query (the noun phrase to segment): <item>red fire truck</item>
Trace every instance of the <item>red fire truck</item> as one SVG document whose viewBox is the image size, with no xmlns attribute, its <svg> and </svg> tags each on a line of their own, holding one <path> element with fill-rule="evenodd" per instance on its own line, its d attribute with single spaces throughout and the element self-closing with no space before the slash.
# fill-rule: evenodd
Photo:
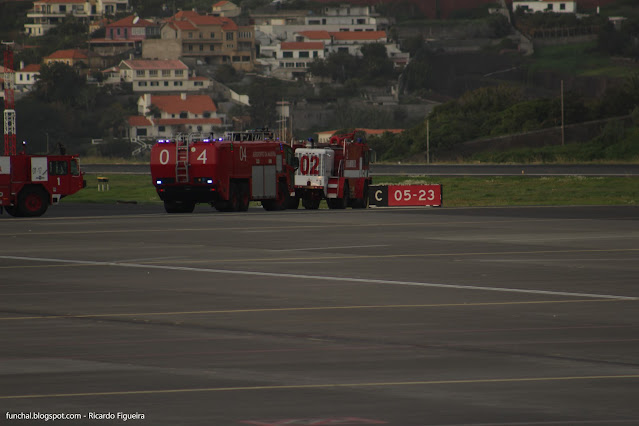
<svg viewBox="0 0 639 426">
<path fill-rule="evenodd" d="M 267 129 L 227 133 L 224 138 L 218 139 L 199 134 L 181 135 L 174 139 L 158 141 L 151 149 L 151 169 L 152 181 L 160 198 L 164 201 L 165 210 L 169 213 L 191 213 L 196 203 L 208 203 L 220 211 L 247 211 L 250 201 L 261 201 L 263 208 L 267 210 L 278 210 L 294 207 L 294 183 L 295 157 L 290 146 L 275 139 L 273 133 Z"/>
<path fill-rule="evenodd" d="M 316 144 L 311 141 L 304 147 L 295 148 L 295 154 L 300 164 L 295 175 L 295 189 L 296 197 L 302 200 L 302 205 L 307 209 L 317 209 L 322 199 L 326 199 L 329 209 L 343 209 L 347 207 L 364 208 L 368 207 L 368 188 L 372 181 L 370 174 L 370 164 L 374 153 L 362 138 L 356 136 L 360 133 L 356 130 L 349 133 L 335 135 L 331 137 L 328 144 Z"/>
<path fill-rule="evenodd" d="M 42 156 L 30 155 L 22 154 L 0 156 L 0 213 L 4 208 L 10 215 L 18 217 L 33 217 L 40 216 L 45 213 L 49 205 L 58 203 L 63 197 L 75 193 L 86 186 L 86 182 L 80 169 L 78 156 L 68 155 L 52 155 Z"/>
</svg>

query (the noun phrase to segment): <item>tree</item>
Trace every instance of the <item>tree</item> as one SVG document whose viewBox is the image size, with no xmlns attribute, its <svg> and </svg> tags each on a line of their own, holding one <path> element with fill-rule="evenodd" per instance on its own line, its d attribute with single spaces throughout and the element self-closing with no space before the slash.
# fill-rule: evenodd
<svg viewBox="0 0 639 426">
<path fill-rule="evenodd" d="M 389 59 L 385 45 L 381 43 L 373 43 L 369 44 L 366 44 L 360 49 L 363 56 L 361 62 L 361 67 L 368 81 L 381 80 L 382 84 L 393 77 L 394 71 L 394 67 L 393 62 Z"/>
<path fill-rule="evenodd" d="M 43 65 L 40 70 L 40 74 L 35 84 L 35 96 L 39 99 L 46 102 L 59 102 L 71 106 L 77 104 L 80 95 L 86 85 L 85 79 L 82 77 L 70 66 L 60 62 L 56 62 Z"/>
</svg>

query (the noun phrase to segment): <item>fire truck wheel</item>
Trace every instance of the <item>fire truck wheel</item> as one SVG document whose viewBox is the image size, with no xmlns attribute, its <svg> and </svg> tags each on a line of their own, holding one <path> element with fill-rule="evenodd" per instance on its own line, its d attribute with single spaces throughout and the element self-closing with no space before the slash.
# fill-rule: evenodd
<svg viewBox="0 0 639 426">
<path fill-rule="evenodd" d="M 350 197 L 349 196 L 350 193 L 349 190 L 348 182 L 345 181 L 343 189 L 343 198 L 328 199 L 327 202 L 329 209 L 345 209 L 349 204 Z"/>
<path fill-rule="evenodd" d="M 8 206 L 4 207 L 5 211 L 11 216 L 16 217 L 20 217 L 19 211 L 16 206 Z"/>
<path fill-rule="evenodd" d="M 308 210 L 314 210 L 319 208 L 321 200 L 317 199 L 303 199 L 302 202 L 303 207 Z"/>
<path fill-rule="evenodd" d="M 290 199 L 287 205 L 287 209 L 298 209 L 299 207 L 300 198 L 296 196 L 294 197 L 290 197 Z"/>
<path fill-rule="evenodd" d="M 239 209 L 237 210 L 244 212 L 248 210 L 250 201 L 249 187 L 247 183 L 243 183 L 238 185 L 239 191 L 239 196 L 238 194 L 239 202 Z"/>
<path fill-rule="evenodd" d="M 48 202 L 46 193 L 41 188 L 25 188 L 20 194 L 18 198 L 18 204 L 17 208 L 18 216 L 31 217 L 37 217 L 43 215 L 46 211 L 48 207 Z"/>
<path fill-rule="evenodd" d="M 355 208 L 367 208 L 369 203 L 368 192 L 369 190 L 367 182 L 364 186 L 362 198 L 353 200 L 352 203 L 352 207 Z"/>
</svg>

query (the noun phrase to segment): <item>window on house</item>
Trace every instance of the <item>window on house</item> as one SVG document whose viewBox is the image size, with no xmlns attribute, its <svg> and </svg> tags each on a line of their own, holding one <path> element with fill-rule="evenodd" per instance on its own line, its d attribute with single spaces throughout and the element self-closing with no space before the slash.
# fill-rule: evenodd
<svg viewBox="0 0 639 426">
<path fill-rule="evenodd" d="M 197 125 L 199 126 L 197 126 L 197 131 L 201 132 L 203 130 L 202 126 Z"/>
<path fill-rule="evenodd" d="M 145 75 L 145 70 L 136 70 L 136 77 L 144 77 Z"/>
<path fill-rule="evenodd" d="M 300 51 L 299 53 L 299 57 L 302 58 L 309 58 L 310 56 L 309 52 L 307 51 Z"/>
<path fill-rule="evenodd" d="M 560 5 L 560 10 L 566 10 L 566 4 L 562 3 Z"/>
<path fill-rule="evenodd" d="M 159 132 L 165 132 L 165 126 L 159 126 L 158 129 Z"/>
<path fill-rule="evenodd" d="M 162 77 L 170 77 L 171 73 L 171 71 L 169 70 L 162 70 Z"/>
<path fill-rule="evenodd" d="M 210 33 L 210 38 L 213 39 L 215 39 L 215 33 L 213 32 Z"/>
<path fill-rule="evenodd" d="M 313 58 L 318 58 L 318 51 L 314 51 L 313 54 Z"/>
<path fill-rule="evenodd" d="M 211 113 L 208 111 L 204 111 L 203 113 L 203 117 L 205 118 L 209 118 L 211 117 Z"/>
<path fill-rule="evenodd" d="M 182 77 L 183 75 L 183 70 L 175 70 L 175 76 L 178 77 Z"/>
<path fill-rule="evenodd" d="M 61 13 L 65 13 L 66 11 L 66 5 L 61 5 L 59 6 L 59 10 Z"/>
<path fill-rule="evenodd" d="M 158 70 L 149 70 L 149 76 L 152 77 L 158 77 Z"/>
<path fill-rule="evenodd" d="M 305 63 L 301 62 L 299 62 L 295 64 L 295 67 L 298 68 L 303 68 L 305 67 Z"/>
<path fill-rule="evenodd" d="M 147 82 L 143 81 L 139 81 L 141 82 L 138 82 L 138 86 L 141 87 L 145 87 L 147 86 Z"/>
<path fill-rule="evenodd" d="M 214 45 L 210 45 L 209 47 L 210 51 L 214 51 Z"/>
<path fill-rule="evenodd" d="M 188 113 L 183 111 L 183 112 L 180 113 L 180 118 L 184 119 L 188 118 Z"/>
<path fill-rule="evenodd" d="M 348 53 L 349 52 L 347 47 L 339 47 L 338 50 L 338 52 L 344 53 Z"/>
<path fill-rule="evenodd" d="M 152 86 L 159 86 L 159 82 L 157 81 L 151 81 L 150 84 Z"/>
<path fill-rule="evenodd" d="M 283 58 L 293 58 L 293 52 L 289 51 L 285 51 L 284 53 L 283 51 Z"/>
<path fill-rule="evenodd" d="M 164 81 L 164 86 L 167 87 L 169 86 L 169 82 L 168 81 Z"/>
<path fill-rule="evenodd" d="M 174 81 L 174 86 L 181 86 L 183 85 L 182 81 Z"/>
<path fill-rule="evenodd" d="M 550 11 L 554 10 L 553 9 L 553 4 L 548 4 L 547 6 L 547 10 Z"/>
<path fill-rule="evenodd" d="M 195 81 L 194 84 L 195 87 L 203 87 L 203 82 L 201 81 Z"/>
<path fill-rule="evenodd" d="M 188 38 L 191 39 L 193 38 L 193 32 L 189 32 L 188 34 Z"/>
<path fill-rule="evenodd" d="M 229 41 L 234 40 L 234 33 L 230 32 L 228 33 L 226 33 L 226 40 Z"/>
<path fill-rule="evenodd" d="M 188 45 L 188 51 L 192 52 L 193 50 L 193 45 Z"/>
<path fill-rule="evenodd" d="M 250 57 L 248 56 L 242 56 L 242 62 L 250 62 Z"/>
<path fill-rule="evenodd" d="M 139 136 L 147 136 L 147 129 L 145 128 L 137 128 L 136 131 L 136 135 Z"/>
</svg>

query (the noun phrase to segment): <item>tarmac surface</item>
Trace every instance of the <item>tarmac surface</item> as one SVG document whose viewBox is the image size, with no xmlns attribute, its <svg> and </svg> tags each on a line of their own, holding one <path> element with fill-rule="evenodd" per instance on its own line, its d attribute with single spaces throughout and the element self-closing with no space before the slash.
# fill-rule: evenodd
<svg viewBox="0 0 639 426">
<path fill-rule="evenodd" d="M 37 219 L 0 218 L 0 424 L 120 425 L 180 425 L 639 425 L 639 207 L 422 208 L 267 212 L 253 207 L 246 213 L 220 213 L 199 205 L 193 215 L 167 215 L 160 206 L 61 204 Z"/>
</svg>

